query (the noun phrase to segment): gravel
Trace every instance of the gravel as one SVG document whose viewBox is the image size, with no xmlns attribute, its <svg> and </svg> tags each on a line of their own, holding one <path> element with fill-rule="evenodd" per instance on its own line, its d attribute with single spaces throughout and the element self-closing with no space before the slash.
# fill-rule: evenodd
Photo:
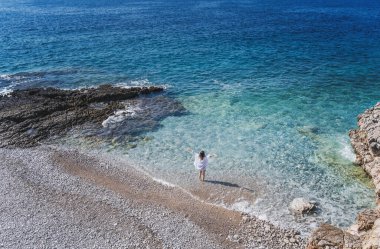
<svg viewBox="0 0 380 249">
<path fill-rule="evenodd" d="M 111 155 L 87 152 L 55 146 L 40 146 L 35 148 L 19 149 L 0 149 L 0 225 L 0 248 L 303 248 L 306 242 L 297 232 L 278 228 L 267 222 L 252 217 L 195 200 L 179 189 L 159 184 Z"/>
</svg>

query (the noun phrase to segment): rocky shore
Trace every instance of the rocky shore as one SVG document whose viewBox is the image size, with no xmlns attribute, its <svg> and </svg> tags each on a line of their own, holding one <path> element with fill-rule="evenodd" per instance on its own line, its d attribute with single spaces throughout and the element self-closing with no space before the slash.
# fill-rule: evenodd
<svg viewBox="0 0 380 249">
<path fill-rule="evenodd" d="M 49 138 L 62 136 L 73 129 L 78 128 L 83 131 L 91 131 L 86 135 L 105 135 L 110 134 L 115 137 L 114 131 L 116 120 L 112 120 L 105 124 L 104 120 L 118 112 L 119 123 L 128 117 L 128 106 L 142 105 L 147 108 L 142 108 L 141 114 L 137 120 L 138 124 L 133 123 L 122 130 L 120 136 L 137 133 L 147 129 L 154 129 L 158 124 L 158 120 L 166 116 L 175 114 L 185 110 L 179 102 L 161 95 L 151 95 L 163 91 L 163 87 L 144 87 L 122 88 L 109 85 L 103 85 L 96 88 L 90 88 L 78 90 L 65 90 L 53 88 L 41 88 L 17 90 L 6 96 L 0 96 L 0 147 L 29 147 L 34 146 Z M 141 96 L 151 96 L 142 103 Z M 150 111 L 153 107 L 155 112 Z"/>
<path fill-rule="evenodd" d="M 351 248 L 376 249 L 380 248 L 380 103 L 377 103 L 374 107 L 367 110 L 362 114 L 358 116 L 358 128 L 349 132 L 350 140 L 356 154 L 356 164 L 362 167 L 373 180 L 377 197 L 377 208 L 365 210 L 358 214 L 355 224 L 350 227 L 346 232 L 333 226 L 325 224 L 321 225 L 310 237 L 307 248 L 309 249 L 332 248 Z"/>
</svg>

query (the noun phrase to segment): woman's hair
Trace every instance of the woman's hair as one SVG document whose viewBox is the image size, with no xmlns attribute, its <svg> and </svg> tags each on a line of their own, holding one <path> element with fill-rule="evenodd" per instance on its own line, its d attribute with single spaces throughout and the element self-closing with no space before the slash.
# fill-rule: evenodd
<svg viewBox="0 0 380 249">
<path fill-rule="evenodd" d="M 205 156 L 206 156 L 204 151 L 202 151 L 204 150 L 200 151 L 199 156 L 201 159 L 205 158 Z"/>
</svg>

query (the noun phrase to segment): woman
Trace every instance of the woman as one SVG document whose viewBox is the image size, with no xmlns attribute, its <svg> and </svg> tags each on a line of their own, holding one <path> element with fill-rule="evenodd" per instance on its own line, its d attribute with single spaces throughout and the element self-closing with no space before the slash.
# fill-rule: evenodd
<svg viewBox="0 0 380 249">
<path fill-rule="evenodd" d="M 202 151 L 198 154 L 195 154 L 194 166 L 199 170 L 199 180 L 204 181 L 205 179 L 205 175 L 206 169 L 208 165 L 208 156 L 206 156 L 204 151 Z"/>
</svg>

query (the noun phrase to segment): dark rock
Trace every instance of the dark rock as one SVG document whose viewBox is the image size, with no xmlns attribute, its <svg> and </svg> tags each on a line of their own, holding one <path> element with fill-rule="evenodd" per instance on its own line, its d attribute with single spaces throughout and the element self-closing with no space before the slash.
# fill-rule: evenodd
<svg viewBox="0 0 380 249">
<path fill-rule="evenodd" d="M 0 147 L 28 147 L 37 145 L 42 141 L 50 137 L 63 135 L 73 128 L 88 124 L 94 125 L 99 129 L 105 129 L 100 124 L 117 110 L 124 109 L 127 103 L 124 101 L 135 101 L 139 96 L 154 93 L 162 92 L 164 88 L 158 87 L 140 87 L 126 88 L 114 87 L 110 85 L 102 85 L 97 88 L 93 88 L 77 90 L 64 90 L 52 88 L 38 88 L 14 91 L 8 96 L 4 96 L 0 97 Z M 185 110 L 178 101 L 170 100 L 167 97 L 154 95 L 150 98 L 146 98 L 144 104 L 150 101 L 155 109 L 145 110 L 145 112 L 150 113 L 150 118 L 155 121 L 159 120 L 169 113 L 172 114 L 178 111 Z M 153 122 L 150 127 L 151 128 L 158 124 Z M 151 122 L 143 119 L 139 121 Z"/>
</svg>

